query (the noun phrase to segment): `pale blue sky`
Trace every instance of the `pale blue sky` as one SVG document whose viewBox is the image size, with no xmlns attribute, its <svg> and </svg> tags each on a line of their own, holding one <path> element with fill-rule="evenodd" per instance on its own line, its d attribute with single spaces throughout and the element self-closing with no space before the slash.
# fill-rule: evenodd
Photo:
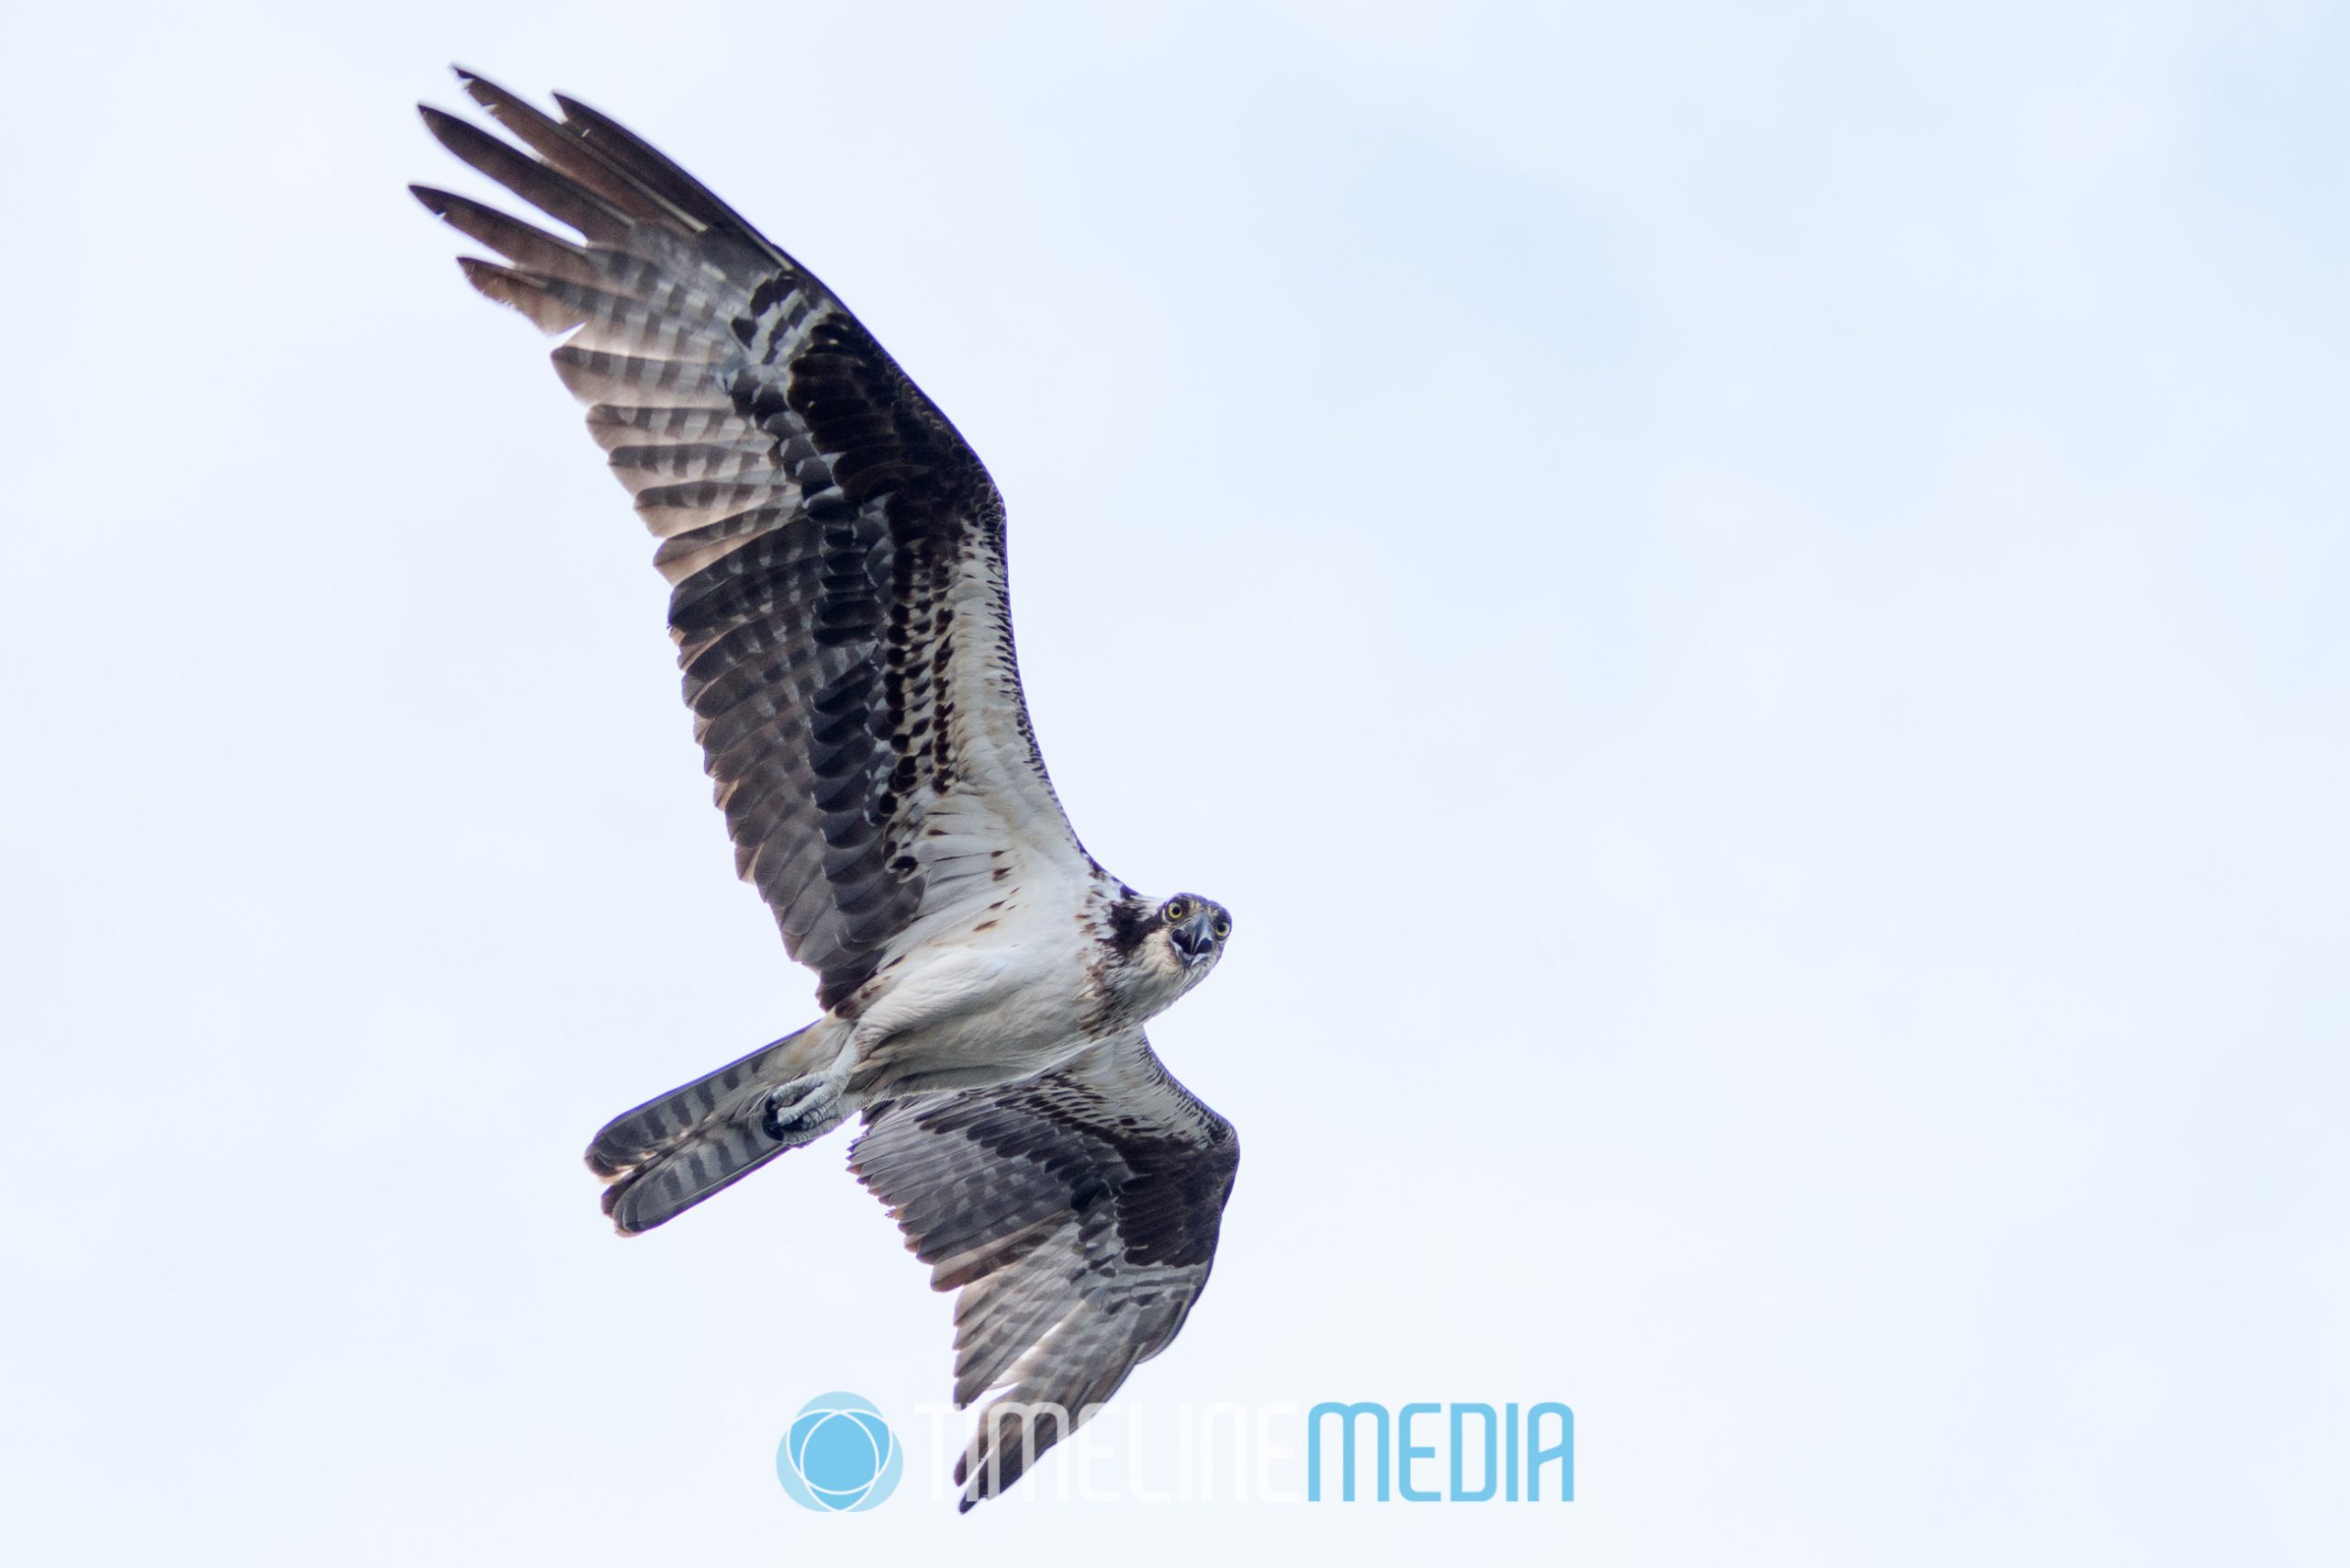
<svg viewBox="0 0 2350 1568">
<path fill-rule="evenodd" d="M 0 971 L 17 1147 L 0 1515 L 26 1562 L 498 1563 L 946 1551 L 980 1562 L 1102 1550 L 1142 1562 L 1270 1551 L 1407 1562 L 1551 1551 L 1590 1563 L 2315 1562 L 2343 1551 L 2350 914 L 2350 9 L 2321 5 L 1208 6 L 1117 19 L 1069 6 L 567 4 L 17 9 L 0 69 L 15 550 L 0 590 L 12 766 L 0 790 Z M 1129 1385 L 1144 1403 L 1564 1399 L 1579 1413 L 1581 1500 L 1568 1509 L 992 1506 L 963 1520 L 917 1491 L 848 1520 L 801 1514 L 766 1468 L 789 1414 L 835 1387 L 905 1414 L 946 1393 L 949 1310 L 827 1142 L 642 1242 L 610 1238 L 576 1151 L 606 1115 L 804 1021 L 813 1004 L 729 861 L 677 695 L 648 546 L 521 322 L 473 297 L 404 182 L 464 183 L 408 106 L 454 103 L 452 58 L 524 91 L 567 90 L 631 122 L 823 274 L 958 422 L 1008 494 L 1023 664 L 1046 756 L 1088 846 L 1138 886 L 1215 895 L 1240 923 L 1230 961 L 1153 1032 L 1175 1070 L 1239 1126 L 1247 1152 L 1214 1285 L 1178 1344 Z M 1214 652 L 1171 672 L 1160 650 L 1191 625 Z"/>
</svg>

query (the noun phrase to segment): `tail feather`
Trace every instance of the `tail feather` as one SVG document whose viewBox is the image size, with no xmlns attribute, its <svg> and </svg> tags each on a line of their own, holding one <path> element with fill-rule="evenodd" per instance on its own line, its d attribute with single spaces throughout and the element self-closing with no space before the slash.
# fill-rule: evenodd
<svg viewBox="0 0 2350 1568">
<path fill-rule="evenodd" d="M 778 1139 L 766 1128 L 764 1108 L 767 1091 L 822 1064 L 813 1059 L 823 1042 L 812 1025 L 614 1118 L 593 1139 L 585 1156 L 590 1170 L 608 1182 L 601 1206 L 623 1235 L 651 1229 L 741 1179 L 797 1144 Z"/>
<path fill-rule="evenodd" d="M 613 1180 L 603 1193 L 602 1207 L 621 1235 L 640 1234 L 663 1223 L 746 1176 L 795 1145 L 775 1139 L 750 1118 L 703 1130 L 678 1148 Z"/>
</svg>

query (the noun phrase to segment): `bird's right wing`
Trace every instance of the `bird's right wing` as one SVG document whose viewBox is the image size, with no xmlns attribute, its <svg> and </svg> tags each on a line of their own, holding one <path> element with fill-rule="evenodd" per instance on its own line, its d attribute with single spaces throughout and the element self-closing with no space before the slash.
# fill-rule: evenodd
<svg viewBox="0 0 2350 1568">
<path fill-rule="evenodd" d="M 555 118 L 463 72 L 464 88 L 514 142 L 427 107 L 425 121 L 445 148 L 582 238 L 563 238 L 457 195 L 418 186 L 426 207 L 507 261 L 464 261 L 472 284 L 563 339 L 554 365 L 660 545 L 654 559 L 673 587 L 668 615 L 697 730 L 744 876 L 771 906 L 791 954 L 819 972 L 821 1003 L 837 1006 L 890 959 L 944 924 L 970 921 L 1014 889 L 1098 875 L 1063 815 L 1035 744 L 1016 668 L 1006 589 L 1002 502 L 982 465 L 955 430 L 828 288 L 672 162 L 610 119 L 565 97 Z"/>
<path fill-rule="evenodd" d="M 1016 1085 L 886 1103 L 867 1112 L 867 1128 L 852 1150 L 852 1170 L 887 1204 L 939 1290 L 957 1290 L 956 1405 L 963 1406 L 998 1388 L 954 1474 L 966 1508 L 1009 1487 L 1031 1462 L 1107 1401 L 1136 1365 L 1170 1343 L 1205 1285 L 1239 1157 L 1234 1128 L 1168 1074 L 1138 1029 L 1093 1047 L 1065 1068 Z"/>
</svg>

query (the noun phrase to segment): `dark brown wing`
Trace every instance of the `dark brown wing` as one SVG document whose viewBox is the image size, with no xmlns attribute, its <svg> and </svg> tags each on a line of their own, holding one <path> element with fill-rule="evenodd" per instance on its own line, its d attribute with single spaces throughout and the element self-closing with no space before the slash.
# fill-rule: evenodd
<svg viewBox="0 0 2350 1568">
<path fill-rule="evenodd" d="M 939 1290 L 957 1290 L 955 1401 L 959 1407 L 999 1387 L 955 1473 L 965 1508 L 1010 1486 L 1031 1462 L 1107 1401 L 1136 1364 L 1170 1343 L 1206 1283 L 1239 1156 L 1234 1128 L 1166 1072 L 1139 1030 L 1095 1047 L 1065 1069 L 1020 1084 L 887 1103 L 867 1113 L 867 1129 L 852 1150 L 852 1170 L 887 1204 Z"/>
<path fill-rule="evenodd" d="M 445 191 L 416 188 L 426 207 L 508 262 L 463 261 L 474 286 L 565 339 L 553 359 L 659 544 L 655 560 L 673 587 L 669 615 L 696 727 L 744 876 L 771 905 L 791 954 L 819 972 L 822 1004 L 834 1007 L 936 924 L 969 917 L 1013 883 L 1087 877 L 1092 868 L 1060 809 L 1035 745 L 1018 679 L 1006 594 L 1002 504 L 987 473 L 948 422 L 822 284 L 668 160 L 611 120 L 565 97 L 554 119 L 462 72 L 466 90 L 520 147 L 427 107 L 426 124 L 456 156 L 583 237 L 576 243 Z"/>
</svg>

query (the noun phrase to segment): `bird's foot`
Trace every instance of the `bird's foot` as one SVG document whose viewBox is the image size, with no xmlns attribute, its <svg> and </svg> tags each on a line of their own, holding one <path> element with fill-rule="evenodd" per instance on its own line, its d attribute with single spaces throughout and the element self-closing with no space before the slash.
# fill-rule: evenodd
<svg viewBox="0 0 2350 1568">
<path fill-rule="evenodd" d="M 766 1094 L 760 1124 L 768 1136 L 790 1148 L 814 1141 L 846 1119 L 840 1083 L 829 1073 L 806 1075 L 781 1085 Z"/>
</svg>

